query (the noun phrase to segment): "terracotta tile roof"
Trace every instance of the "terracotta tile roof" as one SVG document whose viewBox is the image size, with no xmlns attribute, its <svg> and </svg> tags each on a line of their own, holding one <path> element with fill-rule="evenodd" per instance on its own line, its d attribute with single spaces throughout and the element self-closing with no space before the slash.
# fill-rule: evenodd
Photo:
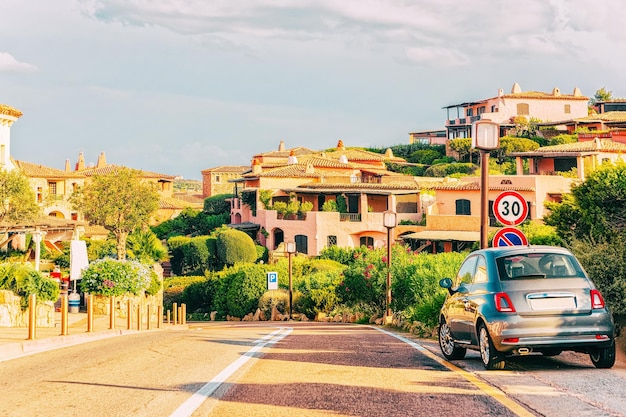
<svg viewBox="0 0 626 417">
<path fill-rule="evenodd" d="M 548 146 L 539 148 L 531 153 L 545 153 L 545 154 L 557 152 L 606 152 L 615 153 L 626 152 L 626 144 L 615 142 L 609 139 L 595 139 L 586 141 L 563 144 Z M 526 153 L 520 152 L 516 154 L 522 155 Z"/>
<path fill-rule="evenodd" d="M 293 151 L 294 156 L 298 156 L 317 153 L 315 151 L 307 148 L 301 147 L 294 148 L 281 151 L 272 151 L 261 153 L 254 155 L 254 157 L 260 156 L 264 157 L 283 158 L 287 159 Z"/>
<path fill-rule="evenodd" d="M 0 104 L 0 114 L 5 115 L 11 116 L 17 118 L 22 117 L 23 113 L 17 109 L 10 106 L 4 104 Z"/>
<path fill-rule="evenodd" d="M 171 197 L 161 197 L 158 203 L 159 205 L 159 209 L 182 209 L 190 207 L 191 208 L 197 208 L 198 204 L 178 199 Z"/>
<path fill-rule="evenodd" d="M 422 188 L 416 182 L 391 182 L 382 184 L 380 183 L 319 183 L 302 185 L 297 188 L 302 189 L 306 189 L 322 191 L 333 191 L 367 190 L 397 190 L 418 191 Z"/>
<path fill-rule="evenodd" d="M 402 158 L 392 156 L 391 158 L 387 158 L 384 154 L 366 151 L 361 149 L 345 148 L 341 150 L 335 150 L 324 152 L 323 156 L 330 158 L 337 159 L 341 158 L 342 154 L 346 156 L 349 162 L 360 161 L 378 161 L 382 162 L 387 161 L 406 161 Z"/>
<path fill-rule="evenodd" d="M 207 173 L 215 172 L 234 173 L 242 173 L 248 170 L 250 170 L 250 166 L 220 166 L 213 168 L 209 168 L 201 171 L 202 174 Z"/>
<path fill-rule="evenodd" d="M 612 111 L 610 112 L 590 115 L 586 117 L 574 119 L 574 120 L 579 122 L 583 122 L 587 121 L 588 122 L 598 121 L 609 122 L 626 122 L 626 111 Z"/>
<path fill-rule="evenodd" d="M 503 98 L 522 99 L 538 99 L 561 100 L 565 99 L 568 100 L 573 100 L 588 101 L 589 97 L 570 94 L 565 94 L 561 93 L 558 95 L 553 95 L 552 93 L 533 91 L 524 91 L 526 92 L 504 94 Z"/>
<path fill-rule="evenodd" d="M 14 164 L 23 171 L 25 175 L 29 177 L 44 178 L 84 178 L 84 174 L 73 172 L 69 172 L 62 170 L 28 162 L 16 160 L 13 160 Z"/>
<path fill-rule="evenodd" d="M 248 173 L 241 176 L 245 178 L 261 178 L 263 177 L 270 178 L 274 177 L 279 178 L 317 178 L 324 174 L 324 171 L 320 171 L 318 170 L 311 173 L 306 173 L 306 165 L 294 164 L 265 170 L 259 173 Z"/>
<path fill-rule="evenodd" d="M 117 165 L 109 164 L 101 168 L 93 167 L 87 168 L 78 172 L 88 177 L 95 175 L 104 175 L 109 174 L 125 167 Z M 173 181 L 177 177 L 170 175 L 141 170 L 138 170 L 143 178 L 155 178 Z"/>
<path fill-rule="evenodd" d="M 353 164 L 340 162 L 338 159 L 326 158 L 321 156 L 313 155 L 308 155 L 298 159 L 298 164 L 305 166 L 310 163 L 313 167 L 326 168 L 349 169 L 355 168 Z"/>
</svg>

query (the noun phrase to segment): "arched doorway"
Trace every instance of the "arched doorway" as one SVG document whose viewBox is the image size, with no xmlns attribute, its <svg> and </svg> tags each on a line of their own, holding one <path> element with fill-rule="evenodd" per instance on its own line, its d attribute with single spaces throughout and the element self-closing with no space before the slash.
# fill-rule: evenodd
<svg viewBox="0 0 626 417">
<path fill-rule="evenodd" d="M 273 240 L 273 250 L 277 249 L 277 248 L 280 244 L 284 242 L 284 233 L 281 228 L 277 228 L 275 229 L 274 229 L 272 234 Z"/>
</svg>

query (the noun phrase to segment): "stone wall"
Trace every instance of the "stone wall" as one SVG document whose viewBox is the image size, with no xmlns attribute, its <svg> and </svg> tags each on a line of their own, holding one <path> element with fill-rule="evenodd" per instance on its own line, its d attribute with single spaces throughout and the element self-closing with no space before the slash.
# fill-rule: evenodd
<svg viewBox="0 0 626 417">
<path fill-rule="evenodd" d="M 142 322 L 146 323 L 146 318 L 149 309 L 150 313 L 150 319 L 152 323 L 159 319 L 158 314 L 158 307 L 162 305 L 162 292 L 156 295 L 136 296 L 128 295 L 115 297 L 114 302 L 115 317 L 128 319 L 128 308 L 129 300 L 131 303 L 131 319 L 135 322 L 137 318 L 137 311 L 139 305 L 142 317 Z M 95 316 L 100 315 L 110 315 L 110 309 L 111 301 L 110 297 L 95 295 L 93 297 L 93 313 Z"/>
<path fill-rule="evenodd" d="M 28 327 L 29 309 L 22 311 L 20 304 L 21 297 L 15 295 L 12 291 L 0 290 L 0 327 Z M 36 302 L 36 327 L 55 327 L 55 310 L 53 302 Z"/>
</svg>

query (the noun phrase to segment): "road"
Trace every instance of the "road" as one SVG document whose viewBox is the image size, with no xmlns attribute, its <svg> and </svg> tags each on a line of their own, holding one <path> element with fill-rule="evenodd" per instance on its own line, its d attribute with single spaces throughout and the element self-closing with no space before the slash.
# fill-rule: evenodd
<svg viewBox="0 0 626 417">
<path fill-rule="evenodd" d="M 433 416 L 626 416 L 623 394 L 626 383 L 624 370 L 598 370 L 592 367 L 586 355 L 564 354 L 556 358 L 530 357 L 516 359 L 505 371 L 483 371 L 477 356 L 470 353 L 467 360 L 451 364 L 440 358 L 435 342 L 414 340 L 375 327 L 329 323 L 223 323 L 191 324 L 189 330 L 146 332 L 93 342 L 20 358 L 0 363 L 0 416 L 161 416 L 172 417 L 195 416 Z"/>
</svg>

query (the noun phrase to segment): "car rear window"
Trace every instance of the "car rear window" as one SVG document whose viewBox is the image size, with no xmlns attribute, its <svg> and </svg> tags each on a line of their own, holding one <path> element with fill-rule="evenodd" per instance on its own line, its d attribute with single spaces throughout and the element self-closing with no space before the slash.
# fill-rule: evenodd
<svg viewBox="0 0 626 417">
<path fill-rule="evenodd" d="M 525 253 L 502 257 L 496 259 L 499 275 L 501 280 L 513 279 L 544 278 L 558 278 L 585 277 L 584 273 L 580 265 L 574 256 L 560 253 Z"/>
</svg>

